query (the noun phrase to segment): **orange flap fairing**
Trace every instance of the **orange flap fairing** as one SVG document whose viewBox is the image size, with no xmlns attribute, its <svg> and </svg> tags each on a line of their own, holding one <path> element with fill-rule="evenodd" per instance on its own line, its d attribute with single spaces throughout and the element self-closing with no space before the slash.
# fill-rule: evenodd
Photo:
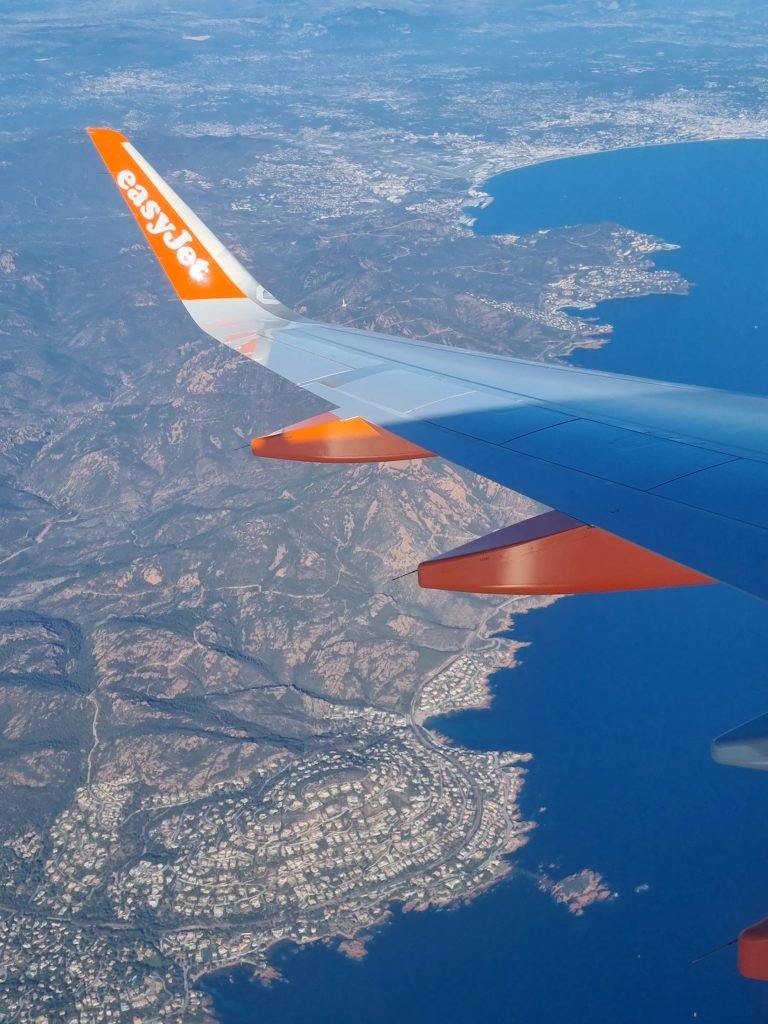
<svg viewBox="0 0 768 1024">
<path fill-rule="evenodd" d="M 335 463 L 358 463 L 398 461 L 433 457 L 431 453 L 359 417 L 340 419 L 332 413 L 326 413 L 292 426 L 283 431 L 255 439 L 250 443 L 253 454 L 260 457 L 310 462 Z"/>
<path fill-rule="evenodd" d="M 422 564 L 418 568 L 419 585 L 426 588 L 475 593 L 545 594 L 566 594 L 634 590 L 710 583 L 709 578 L 605 531 L 591 527 L 554 511 L 524 521 Z"/>
</svg>

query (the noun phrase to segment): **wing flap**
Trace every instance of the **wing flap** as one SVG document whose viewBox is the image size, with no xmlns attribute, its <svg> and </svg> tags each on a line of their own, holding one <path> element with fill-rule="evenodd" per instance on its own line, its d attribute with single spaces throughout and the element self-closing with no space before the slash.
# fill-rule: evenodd
<svg viewBox="0 0 768 1024">
<path fill-rule="evenodd" d="M 424 412 L 431 422 L 492 443 L 502 444 L 558 424 L 569 422 L 573 417 L 568 414 L 541 406 L 521 397 L 510 396 L 506 404 L 500 405 L 500 395 L 475 389 L 453 399 L 444 400 L 431 404 Z"/>
<path fill-rule="evenodd" d="M 685 475 L 732 460 L 732 457 L 703 448 L 587 420 L 577 419 L 520 438 L 504 445 L 521 453 L 643 490 L 648 490 Z"/>
<path fill-rule="evenodd" d="M 656 493 L 663 497 L 745 523 L 768 529 L 768 465 L 744 459 L 739 459 L 692 475 L 657 488 Z"/>
</svg>

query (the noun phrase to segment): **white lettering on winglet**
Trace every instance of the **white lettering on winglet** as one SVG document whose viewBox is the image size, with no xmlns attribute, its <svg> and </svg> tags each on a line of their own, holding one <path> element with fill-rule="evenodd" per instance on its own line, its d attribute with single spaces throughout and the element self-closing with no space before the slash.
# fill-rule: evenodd
<svg viewBox="0 0 768 1024">
<path fill-rule="evenodd" d="M 118 172 L 116 179 L 120 188 L 146 221 L 146 229 L 149 234 L 161 236 L 165 246 L 176 254 L 177 259 L 181 265 L 189 269 L 190 278 L 203 284 L 210 270 L 210 262 L 199 257 L 193 245 L 195 238 L 184 228 L 176 235 L 177 228 L 155 200 L 149 199 L 147 189 L 137 181 L 135 173 L 127 168 Z"/>
</svg>

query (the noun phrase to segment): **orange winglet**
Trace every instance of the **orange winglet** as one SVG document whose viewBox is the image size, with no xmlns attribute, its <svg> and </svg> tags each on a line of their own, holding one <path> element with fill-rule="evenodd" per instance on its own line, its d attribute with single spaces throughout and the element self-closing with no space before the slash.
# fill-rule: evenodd
<svg viewBox="0 0 768 1024">
<path fill-rule="evenodd" d="M 738 942 L 738 965 L 740 973 L 745 977 L 753 980 L 768 981 L 768 917 L 749 927 L 740 934 Z"/>
<path fill-rule="evenodd" d="M 251 447 L 254 456 L 295 461 L 333 463 L 361 463 L 398 461 L 433 457 L 431 453 L 361 418 L 341 419 L 330 412 L 293 425 L 285 430 L 252 440 Z"/>
<path fill-rule="evenodd" d="M 190 210 L 134 149 L 123 135 L 111 129 L 91 128 L 88 132 L 96 148 L 180 299 L 184 300 L 203 299 L 243 298 L 244 294 L 223 270 L 199 236 L 206 230 Z"/>
<path fill-rule="evenodd" d="M 566 594 L 634 590 L 711 583 L 712 579 L 600 529 L 589 526 L 553 510 L 501 530 L 418 566 L 418 582 L 424 588 L 473 593 L 518 594 Z"/>
</svg>

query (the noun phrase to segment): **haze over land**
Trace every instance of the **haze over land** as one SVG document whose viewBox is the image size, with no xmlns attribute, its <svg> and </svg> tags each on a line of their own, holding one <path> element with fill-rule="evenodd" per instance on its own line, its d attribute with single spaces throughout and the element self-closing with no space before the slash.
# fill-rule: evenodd
<svg viewBox="0 0 768 1024">
<path fill-rule="evenodd" d="M 21 1019 L 103 1020 L 105 1013 L 187 1020 L 204 1011 L 191 982 L 207 970 L 246 959 L 262 968 L 274 940 L 354 934 L 382 917 L 390 900 L 422 905 L 470 896 L 508 872 L 530 826 L 517 801 L 523 778 L 519 754 L 470 754 L 423 730 L 424 717 L 484 702 L 486 675 L 515 656 L 511 643 L 485 639 L 507 616 L 499 601 L 420 592 L 411 581 L 391 582 L 421 559 L 531 513 L 532 503 L 438 462 L 355 468 L 261 464 L 236 445 L 321 410 L 318 402 L 202 337 L 172 297 L 82 131 L 88 122 L 122 128 L 264 284 L 310 316 L 549 360 L 606 339 L 606 327 L 575 313 L 603 299 L 688 289 L 680 276 L 653 268 L 652 257 L 676 240 L 648 238 L 627 225 L 576 225 L 517 238 L 478 238 L 471 233 L 471 207 L 489 173 L 555 156 L 659 142 L 767 135 L 764 12 L 756 5 L 553 4 L 509 4 L 261 5 L 245 18 L 234 4 L 217 15 L 157 11 L 157 5 L 42 4 L 0 16 L 0 169 L 4 222 L 0 263 L 0 357 L 3 363 L 0 783 L 5 811 L 0 826 L 0 943 L 4 943 L 1 1011 Z"/>
</svg>

